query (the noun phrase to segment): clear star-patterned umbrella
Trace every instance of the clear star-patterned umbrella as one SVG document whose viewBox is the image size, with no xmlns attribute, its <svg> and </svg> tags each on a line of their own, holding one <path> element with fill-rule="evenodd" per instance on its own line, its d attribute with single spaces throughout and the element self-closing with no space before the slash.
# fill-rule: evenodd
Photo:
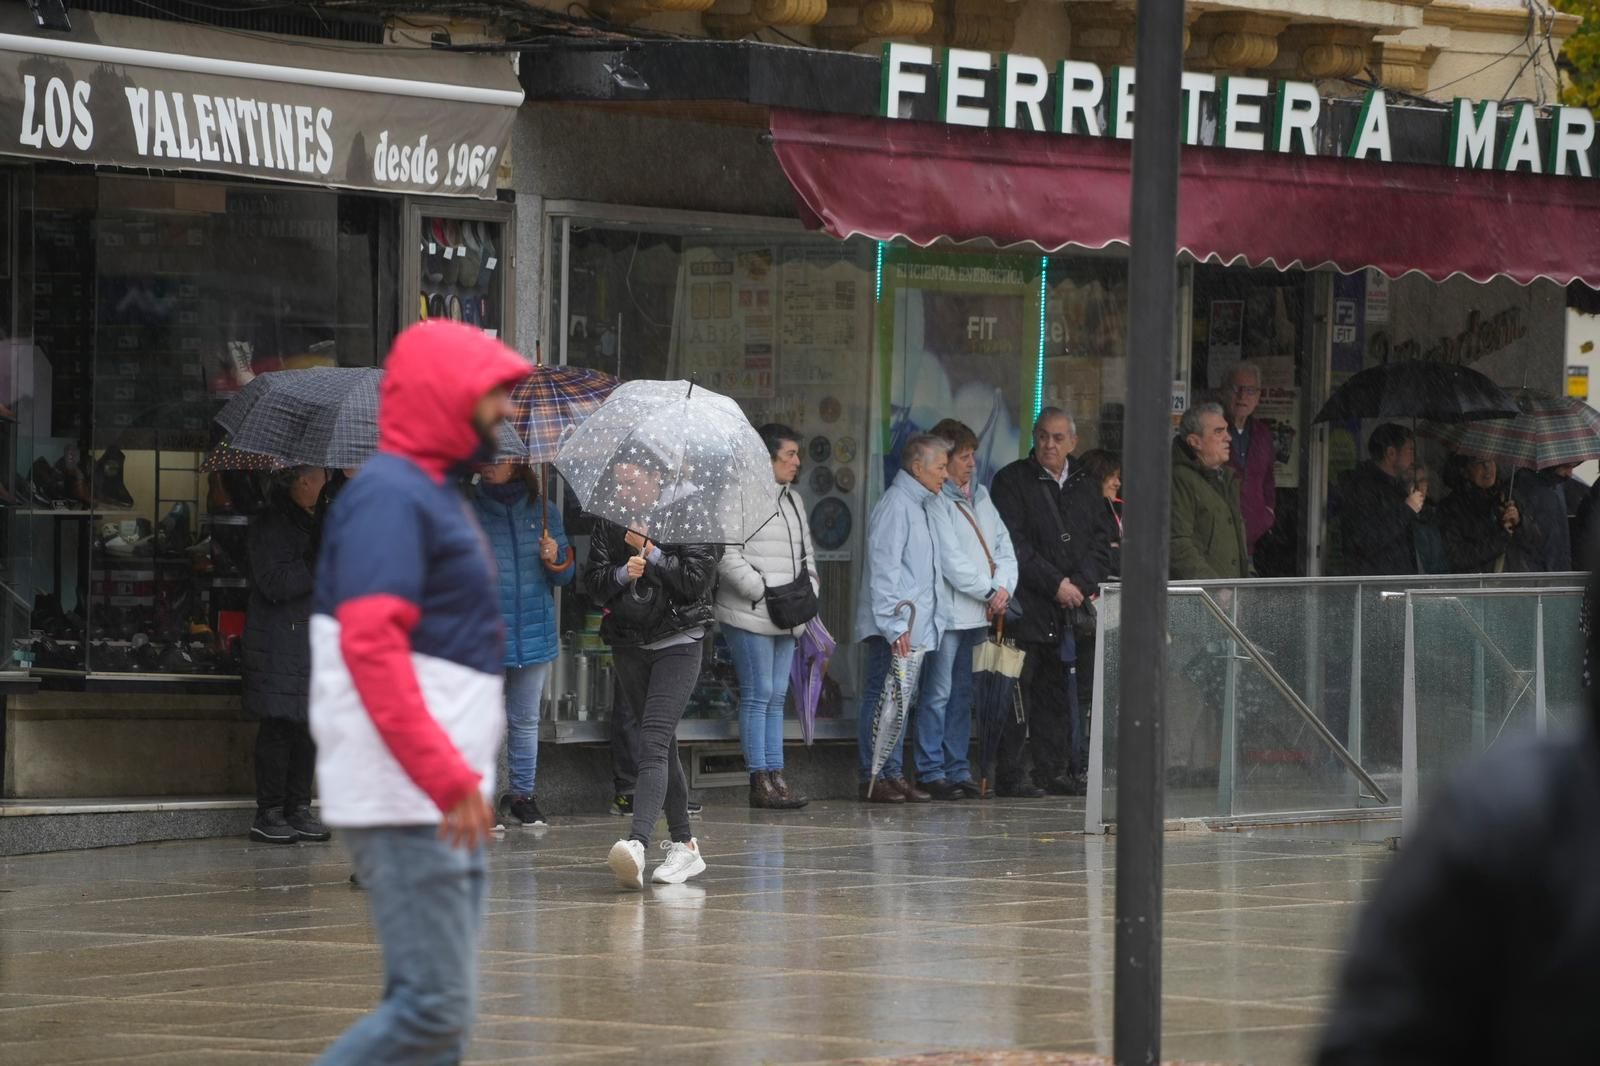
<svg viewBox="0 0 1600 1066">
<path fill-rule="evenodd" d="M 776 513 L 778 488 L 765 444 L 734 400 L 683 380 L 625 382 L 567 438 L 554 462 L 586 511 L 665 544 L 743 544 Z"/>
</svg>

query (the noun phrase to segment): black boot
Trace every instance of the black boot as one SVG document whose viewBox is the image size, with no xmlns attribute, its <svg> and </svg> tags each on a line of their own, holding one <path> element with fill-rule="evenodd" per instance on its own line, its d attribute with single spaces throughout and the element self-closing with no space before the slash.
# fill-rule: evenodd
<svg viewBox="0 0 1600 1066">
<path fill-rule="evenodd" d="M 784 779 L 782 770 L 768 771 L 768 778 L 778 801 L 774 806 L 778 809 L 794 810 L 804 808 L 809 802 L 809 798 L 793 793 Z"/>
<path fill-rule="evenodd" d="M 750 774 L 750 783 L 749 806 L 754 809 L 776 809 L 778 799 L 767 771 L 757 771 Z"/>
<path fill-rule="evenodd" d="M 265 808 L 259 810 L 250 830 L 250 838 L 257 841 L 278 844 L 295 844 L 300 838 L 299 832 L 285 818 L 281 808 Z"/>
</svg>

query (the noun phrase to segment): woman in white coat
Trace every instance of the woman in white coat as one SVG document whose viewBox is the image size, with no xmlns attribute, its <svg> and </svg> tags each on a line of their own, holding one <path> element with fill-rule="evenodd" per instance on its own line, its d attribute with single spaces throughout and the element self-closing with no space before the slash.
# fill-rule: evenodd
<svg viewBox="0 0 1600 1066">
<path fill-rule="evenodd" d="M 915 764 L 918 786 L 937 800 L 986 798 L 972 778 L 968 758 L 972 732 L 973 650 L 982 643 L 993 620 L 1003 617 L 1018 580 L 1017 560 L 1009 534 L 986 489 L 975 481 L 977 437 L 968 425 L 946 418 L 931 431 L 953 444 L 945 489 L 929 506 L 945 585 L 941 602 L 947 605 L 940 645 L 924 661 L 915 720 Z"/>
<path fill-rule="evenodd" d="M 795 582 L 802 572 L 808 572 L 814 593 L 820 589 L 804 503 L 792 487 L 801 466 L 799 434 L 785 425 L 767 424 L 758 429 L 768 447 L 779 492 L 777 515 L 742 546 L 727 547 L 720 562 L 715 614 L 733 657 L 740 684 L 739 714 L 742 745 L 750 778 L 750 805 L 754 808 L 788 810 L 803 807 L 810 801 L 792 791 L 784 778 L 783 717 L 798 629 L 781 629 L 773 623 L 766 600 L 767 589 Z"/>
</svg>

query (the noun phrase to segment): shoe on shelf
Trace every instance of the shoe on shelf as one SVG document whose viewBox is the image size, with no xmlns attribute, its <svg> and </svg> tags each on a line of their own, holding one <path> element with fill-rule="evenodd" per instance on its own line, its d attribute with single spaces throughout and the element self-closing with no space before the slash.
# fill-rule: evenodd
<svg viewBox="0 0 1600 1066">
<path fill-rule="evenodd" d="M 935 801 L 958 801 L 965 798 L 964 790 L 960 786 L 945 779 L 939 779 L 930 781 L 919 781 L 918 787 L 925 792 Z"/>
<path fill-rule="evenodd" d="M 871 803 L 902 804 L 906 802 L 905 796 L 888 781 L 880 778 L 869 785 L 863 782 L 859 787 L 859 796 L 862 801 Z"/>
<path fill-rule="evenodd" d="M 909 803 L 925 803 L 930 802 L 932 798 L 930 794 L 913 785 L 904 776 L 891 781 L 891 786 L 901 793 Z"/>
<path fill-rule="evenodd" d="M 509 817 L 524 826 L 544 826 L 548 824 L 532 794 L 526 796 L 512 795 L 506 806 Z"/>
<path fill-rule="evenodd" d="M 619 793 L 614 796 L 610 808 L 610 813 L 615 816 L 622 817 L 632 817 L 634 797 L 632 793 Z"/>
<path fill-rule="evenodd" d="M 998 786 L 995 791 L 996 795 L 1006 798 L 1039 799 L 1044 798 L 1047 794 L 1044 789 L 1039 788 L 1028 782 Z"/>
<path fill-rule="evenodd" d="M 325 824 L 307 807 L 300 807 L 285 813 L 285 820 L 294 830 L 302 840 L 321 842 L 331 840 L 331 833 Z"/>
<path fill-rule="evenodd" d="M 668 852 L 666 858 L 652 873 L 651 881 L 658 884 L 680 884 L 705 871 L 706 865 L 698 849 L 697 840 L 692 838 L 689 842 L 662 842 L 662 848 Z"/>
<path fill-rule="evenodd" d="M 278 808 L 259 809 L 250 830 L 249 837 L 256 841 L 277 844 L 294 844 L 299 840 L 299 833 L 285 818 L 282 810 Z"/>
<path fill-rule="evenodd" d="M 610 850 L 608 857 L 608 865 L 624 888 L 642 889 L 645 866 L 645 852 L 643 843 L 630 839 L 624 839 L 616 842 Z"/>
</svg>

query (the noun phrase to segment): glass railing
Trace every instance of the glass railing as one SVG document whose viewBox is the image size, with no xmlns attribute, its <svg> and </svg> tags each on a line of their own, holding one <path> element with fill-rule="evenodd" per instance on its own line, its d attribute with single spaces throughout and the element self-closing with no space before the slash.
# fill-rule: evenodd
<svg viewBox="0 0 1600 1066">
<path fill-rule="evenodd" d="M 1577 585 L 1534 586 L 1518 581 L 1517 587 L 1412 590 L 1389 597 L 1402 605 L 1404 623 L 1402 741 L 1403 823 L 1409 830 L 1432 794 L 1455 772 L 1474 757 L 1509 738 L 1568 728 L 1580 721 L 1583 700 L 1581 676 L 1583 642 L 1577 624 L 1583 589 Z"/>
<path fill-rule="evenodd" d="M 1168 819 L 1295 821 L 1363 816 L 1375 809 L 1398 814 L 1404 801 L 1403 732 L 1406 591 L 1571 588 L 1581 580 L 1573 574 L 1284 579 L 1172 584 L 1169 591 L 1167 759 L 1165 812 Z M 1116 752 L 1120 650 L 1120 588 L 1109 585 L 1101 595 L 1092 700 L 1086 829 L 1097 833 L 1116 820 Z M 1446 643 L 1464 641 L 1458 627 L 1424 638 Z M 1547 671 L 1569 669 L 1562 662 L 1547 662 Z M 1576 620 L 1576 605 L 1563 609 Z"/>
</svg>

